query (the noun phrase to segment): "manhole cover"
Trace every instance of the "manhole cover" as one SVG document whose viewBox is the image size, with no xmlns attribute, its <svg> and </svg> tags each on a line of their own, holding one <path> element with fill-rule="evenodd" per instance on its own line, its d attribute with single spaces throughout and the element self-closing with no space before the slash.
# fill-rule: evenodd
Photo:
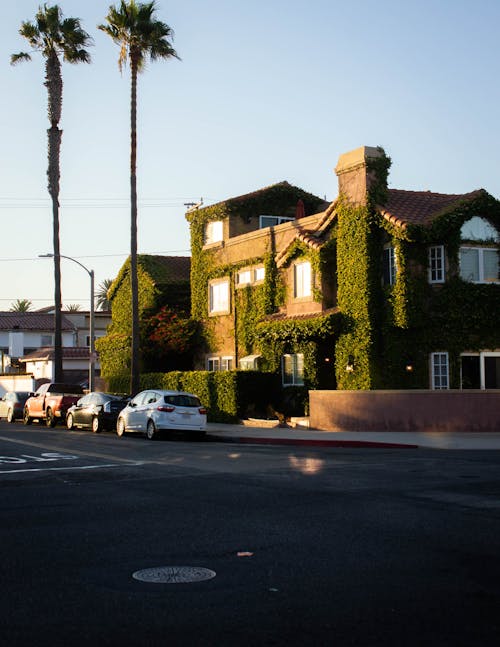
<svg viewBox="0 0 500 647">
<path fill-rule="evenodd" d="M 164 567 L 157 567 L 140 570 L 133 573 L 132 577 L 137 580 L 145 582 L 160 583 L 182 583 L 197 582 L 212 579 L 217 574 L 209 569 L 201 567 L 175 566 L 166 566 Z"/>
</svg>

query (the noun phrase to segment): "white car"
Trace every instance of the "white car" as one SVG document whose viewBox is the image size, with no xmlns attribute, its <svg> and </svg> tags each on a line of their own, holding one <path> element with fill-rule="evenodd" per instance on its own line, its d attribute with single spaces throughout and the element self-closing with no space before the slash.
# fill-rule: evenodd
<svg viewBox="0 0 500 647">
<path fill-rule="evenodd" d="M 116 430 L 120 438 L 126 432 L 134 432 L 145 433 L 148 439 L 152 440 L 162 431 L 184 431 L 194 433 L 201 437 L 206 433 L 207 412 L 196 395 L 184 392 L 151 389 L 138 393 L 120 413 L 117 420 Z"/>
</svg>

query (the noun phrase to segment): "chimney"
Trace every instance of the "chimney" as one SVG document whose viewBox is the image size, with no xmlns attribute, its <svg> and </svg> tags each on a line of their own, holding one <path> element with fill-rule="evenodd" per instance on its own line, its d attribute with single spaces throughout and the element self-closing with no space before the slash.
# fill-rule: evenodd
<svg viewBox="0 0 500 647">
<path fill-rule="evenodd" d="M 339 189 L 339 195 L 344 195 L 351 204 L 365 205 L 370 194 L 376 204 L 383 205 L 386 197 L 388 170 L 390 166 L 390 161 L 383 148 L 363 146 L 354 150 L 341 155 L 335 170 L 338 177 Z"/>
</svg>

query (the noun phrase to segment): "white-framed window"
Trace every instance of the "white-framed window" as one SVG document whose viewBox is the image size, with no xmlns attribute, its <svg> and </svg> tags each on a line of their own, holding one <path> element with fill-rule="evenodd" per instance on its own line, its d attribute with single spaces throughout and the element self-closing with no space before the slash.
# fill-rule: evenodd
<svg viewBox="0 0 500 647">
<path fill-rule="evenodd" d="M 499 270 L 500 257 L 497 249 L 490 247 L 462 246 L 460 249 L 460 275 L 463 280 L 475 283 L 480 283 L 499 282 L 500 277 Z"/>
<path fill-rule="evenodd" d="M 211 357 L 207 358 L 207 370 L 210 371 L 219 371 L 220 369 L 220 358 L 218 357 Z"/>
<path fill-rule="evenodd" d="M 222 313 L 228 313 L 230 310 L 230 300 L 229 279 L 227 279 L 212 281 L 209 286 L 209 314 Z"/>
<path fill-rule="evenodd" d="M 435 390 L 449 389 L 449 360 L 447 352 L 435 352 L 430 355 L 431 361 L 431 388 Z"/>
<path fill-rule="evenodd" d="M 485 351 L 477 353 L 463 353 L 461 356 L 461 389 L 500 389 L 500 351 L 496 352 Z"/>
<path fill-rule="evenodd" d="M 429 283 L 445 283 L 445 260 L 444 245 L 429 246 L 428 253 L 428 275 Z"/>
<path fill-rule="evenodd" d="M 283 217 L 268 215 L 259 215 L 259 228 L 262 228 L 274 226 L 287 222 L 295 220 L 295 217 Z"/>
<path fill-rule="evenodd" d="M 227 371 L 233 369 L 234 359 L 232 356 L 228 356 L 216 357 L 215 356 L 207 358 L 207 371 Z"/>
<path fill-rule="evenodd" d="M 252 281 L 252 270 L 249 268 L 248 268 L 238 271 L 237 276 L 237 284 L 240 285 L 246 285 L 251 283 Z"/>
<path fill-rule="evenodd" d="M 294 297 L 299 298 L 310 297 L 312 293 L 312 278 L 311 265 L 309 261 L 297 263 L 293 266 L 294 273 Z"/>
<path fill-rule="evenodd" d="M 397 263 L 395 250 L 394 246 L 388 244 L 384 246 L 383 255 L 383 281 L 384 285 L 394 285 L 396 281 L 397 267 Z"/>
<path fill-rule="evenodd" d="M 282 382 L 283 386 L 304 385 L 304 356 L 301 352 L 296 354 L 286 354 L 282 356 Z"/>
<path fill-rule="evenodd" d="M 49 334 L 42 334 L 41 337 L 41 346 L 44 347 L 53 346 L 53 335 Z"/>
<path fill-rule="evenodd" d="M 225 356 L 221 357 L 221 370 L 224 371 L 228 371 L 233 369 L 233 357 L 231 356 Z"/>
<path fill-rule="evenodd" d="M 223 239 L 223 221 L 211 221 L 206 223 L 205 227 L 204 238 L 204 244 L 210 244 L 222 241 Z"/>
<path fill-rule="evenodd" d="M 265 268 L 264 266 L 261 266 L 254 268 L 254 282 L 259 282 L 264 280 L 265 276 Z"/>
</svg>

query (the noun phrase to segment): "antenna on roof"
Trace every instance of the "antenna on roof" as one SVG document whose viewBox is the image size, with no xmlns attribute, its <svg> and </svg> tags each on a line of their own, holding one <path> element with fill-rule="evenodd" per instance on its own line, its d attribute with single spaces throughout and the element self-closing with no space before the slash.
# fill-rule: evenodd
<svg viewBox="0 0 500 647">
<path fill-rule="evenodd" d="M 187 209 L 186 213 L 189 213 L 195 210 L 196 210 L 203 205 L 203 198 L 201 197 L 199 202 L 197 203 L 192 202 L 184 203 L 184 206 L 188 208 Z"/>
</svg>

